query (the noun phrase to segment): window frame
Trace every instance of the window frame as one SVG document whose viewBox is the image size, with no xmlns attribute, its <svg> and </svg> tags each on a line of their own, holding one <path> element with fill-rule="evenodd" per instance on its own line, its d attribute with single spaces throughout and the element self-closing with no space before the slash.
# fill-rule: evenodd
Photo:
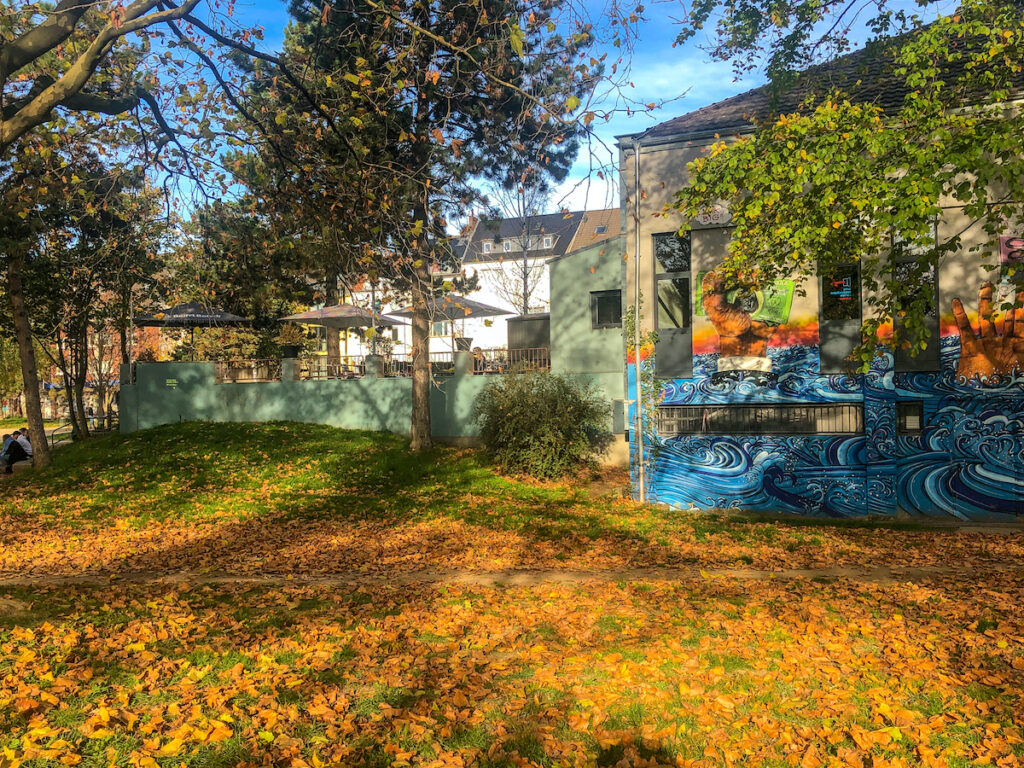
<svg viewBox="0 0 1024 768">
<path fill-rule="evenodd" d="M 484 241 L 482 244 L 482 252 L 486 254 L 491 253 L 493 244 L 492 241 Z"/>
<path fill-rule="evenodd" d="M 841 264 L 834 265 L 831 273 L 819 273 L 818 320 L 819 342 L 819 372 L 823 374 L 839 374 L 849 372 L 848 358 L 860 340 L 864 312 L 863 303 L 863 288 L 861 264 L 859 260 Z M 830 282 L 835 271 L 850 268 L 854 269 L 856 284 L 856 317 L 846 320 L 825 317 L 826 297 L 830 287 Z M 830 355 L 826 360 L 826 346 L 831 349 L 830 341 L 836 344 L 843 343 L 844 349 L 849 344 L 846 356 L 840 361 Z"/>
<path fill-rule="evenodd" d="M 542 249 L 547 249 L 553 247 L 553 237 L 550 235 L 544 235 L 542 242 Z"/>
<path fill-rule="evenodd" d="M 897 434 L 909 436 L 919 436 L 923 434 L 924 430 L 924 402 L 920 400 L 896 401 L 896 412 Z M 915 429 L 907 428 L 907 415 L 914 415 L 918 418 L 918 427 Z M 913 408 L 915 412 L 914 414 L 907 414 L 906 411 Z"/>
<path fill-rule="evenodd" d="M 675 231 L 659 233 L 652 233 L 650 241 L 654 275 L 654 318 L 654 328 L 659 331 L 659 338 L 655 346 L 655 376 L 662 379 L 691 378 L 693 374 L 693 307 L 692 232 L 688 232 L 682 237 Z M 686 280 L 686 313 L 684 326 L 662 327 L 659 287 L 662 280 Z M 685 242 L 685 269 L 665 270 L 658 258 L 658 246 L 660 239 L 672 237 Z"/>
<path fill-rule="evenodd" d="M 930 258 L 931 283 L 933 291 L 932 317 L 928 325 L 933 332 L 928 346 L 914 358 L 893 344 L 893 373 L 923 372 L 928 373 L 939 373 L 942 367 L 941 354 L 941 307 L 939 262 L 936 250 L 938 239 L 938 217 L 933 222 L 933 248 L 915 253 L 904 252 L 897 256 L 895 252 L 898 245 L 894 237 L 890 235 L 890 272 L 895 279 L 896 268 L 901 264 L 918 263 L 923 255 Z M 899 322 L 895 316 L 892 321 L 894 326 Z"/>
<path fill-rule="evenodd" d="M 590 291 L 591 325 L 592 330 L 597 330 L 622 327 L 622 289 L 608 289 L 608 290 Z M 603 323 L 599 321 L 599 313 L 598 309 L 601 298 L 610 298 L 614 294 L 618 300 L 618 317 L 616 321 L 608 323 Z"/>
<path fill-rule="evenodd" d="M 512 251 L 512 244 L 510 240 L 506 239 L 503 243 L 503 252 L 508 253 Z"/>
</svg>

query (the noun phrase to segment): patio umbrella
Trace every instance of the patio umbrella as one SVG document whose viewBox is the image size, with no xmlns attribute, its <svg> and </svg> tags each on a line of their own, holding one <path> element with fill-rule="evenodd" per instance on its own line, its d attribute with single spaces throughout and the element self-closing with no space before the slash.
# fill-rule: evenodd
<svg viewBox="0 0 1024 768">
<path fill-rule="evenodd" d="M 363 308 L 348 304 L 341 304 L 295 314 L 280 318 L 280 322 L 292 322 L 341 329 L 346 329 L 368 327 L 388 327 L 398 325 L 408 325 L 405 321 Z"/>
<path fill-rule="evenodd" d="M 248 323 L 247 319 L 214 307 L 206 307 L 193 302 L 176 305 L 169 309 L 150 315 L 145 315 L 135 318 L 134 325 L 141 327 L 179 328 L 189 328 L 191 333 L 191 343 L 194 351 L 194 330 L 198 327 L 218 327 L 242 325 Z"/>
<path fill-rule="evenodd" d="M 427 300 L 427 313 L 432 317 L 441 317 L 449 321 L 467 319 L 490 317 L 501 315 L 515 314 L 514 312 L 478 302 L 456 294 L 447 294 L 441 297 L 432 298 Z M 403 317 L 412 317 L 414 313 L 411 306 L 401 310 L 393 312 L 393 315 Z"/>
<path fill-rule="evenodd" d="M 203 306 L 196 303 L 184 303 L 151 315 L 145 315 L 135 318 L 134 325 L 142 327 L 193 328 L 200 327 L 215 327 L 240 325 L 250 322 L 245 318 L 241 317 L 217 308 Z"/>
</svg>

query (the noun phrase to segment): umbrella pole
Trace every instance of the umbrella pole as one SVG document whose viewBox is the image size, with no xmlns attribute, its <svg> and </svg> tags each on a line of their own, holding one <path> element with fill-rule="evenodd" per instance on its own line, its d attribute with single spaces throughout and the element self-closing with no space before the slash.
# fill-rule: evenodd
<svg viewBox="0 0 1024 768">
<path fill-rule="evenodd" d="M 195 329 L 193 326 L 190 330 L 190 357 L 191 361 L 195 362 L 195 347 L 194 345 Z"/>
</svg>

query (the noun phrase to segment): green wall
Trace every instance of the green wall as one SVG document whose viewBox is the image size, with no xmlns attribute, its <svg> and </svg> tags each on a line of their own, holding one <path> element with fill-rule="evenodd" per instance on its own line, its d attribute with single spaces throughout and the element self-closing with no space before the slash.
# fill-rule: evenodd
<svg viewBox="0 0 1024 768">
<path fill-rule="evenodd" d="M 551 359 L 553 373 L 577 375 L 590 380 L 602 388 L 610 399 L 625 398 L 625 353 L 621 328 L 593 329 L 589 296 L 592 291 L 621 290 L 624 284 L 624 267 L 620 238 L 615 238 L 565 255 L 549 261 L 551 300 Z"/>
<path fill-rule="evenodd" d="M 214 363 L 204 362 L 136 363 L 135 383 L 121 387 L 120 414 L 122 432 L 131 432 L 167 423 L 197 420 L 220 421 L 270 421 L 283 420 L 327 424 L 340 427 L 409 434 L 411 426 L 411 378 L 366 377 L 348 380 L 304 381 L 285 380 L 278 382 L 214 384 Z M 431 415 L 434 436 L 445 438 L 472 438 L 480 433 L 472 417 L 473 402 L 490 377 L 472 375 L 471 353 L 461 353 L 455 376 L 439 377 L 431 392 Z M 127 383 L 129 374 L 125 369 L 122 381 Z"/>
</svg>

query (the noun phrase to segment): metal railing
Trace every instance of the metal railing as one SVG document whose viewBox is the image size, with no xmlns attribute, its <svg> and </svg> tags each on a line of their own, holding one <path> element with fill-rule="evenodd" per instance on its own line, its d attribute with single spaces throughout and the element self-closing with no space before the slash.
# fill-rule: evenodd
<svg viewBox="0 0 1024 768">
<path fill-rule="evenodd" d="M 447 351 L 435 352 L 430 353 L 430 360 L 431 372 L 433 376 L 442 376 L 453 375 L 455 366 L 454 359 L 454 353 L 450 350 Z"/>
<path fill-rule="evenodd" d="M 538 348 L 474 350 L 474 373 L 481 374 L 514 373 L 535 370 L 549 370 L 551 366 L 550 353 L 549 348 L 542 347 Z"/>
<path fill-rule="evenodd" d="M 412 355 L 405 353 L 393 353 L 382 357 L 382 375 L 386 377 L 396 377 L 411 376 L 412 368 Z"/>
<path fill-rule="evenodd" d="M 215 384 L 267 382 L 282 381 L 282 361 L 278 359 L 260 359 L 258 360 L 224 361 L 215 363 Z"/>
<path fill-rule="evenodd" d="M 357 354 L 334 359 L 322 358 L 324 357 L 305 359 L 298 362 L 296 374 L 298 380 L 327 380 L 359 378 L 365 376 L 365 357 Z"/>
<path fill-rule="evenodd" d="M 695 434 L 748 435 L 811 435 L 864 434 L 863 405 L 858 403 L 821 405 L 817 404 L 710 405 L 692 406 L 659 406 L 656 415 L 658 432 L 661 436 Z"/>
</svg>

